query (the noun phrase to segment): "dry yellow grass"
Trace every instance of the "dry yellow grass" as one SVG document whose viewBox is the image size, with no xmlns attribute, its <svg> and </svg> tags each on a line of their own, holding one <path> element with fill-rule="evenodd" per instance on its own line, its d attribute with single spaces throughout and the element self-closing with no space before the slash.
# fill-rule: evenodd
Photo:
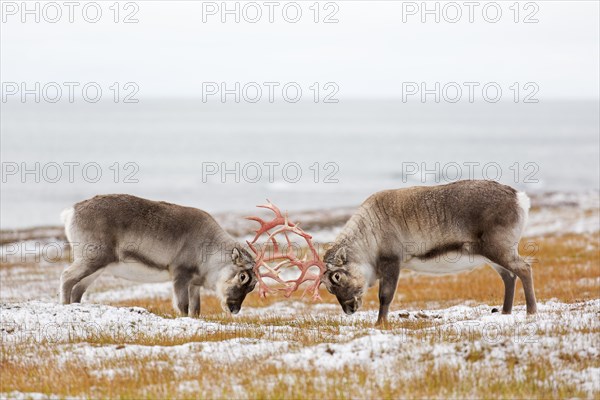
<svg viewBox="0 0 600 400">
<path fill-rule="evenodd" d="M 177 397 L 182 398 L 239 398 L 241 387 L 248 398 L 280 399 L 285 398 L 447 398 L 584 398 L 589 395 L 575 384 L 556 384 L 549 377 L 556 367 L 543 358 L 513 359 L 512 363 L 521 364 L 519 369 L 507 368 L 500 373 L 497 369 L 481 363 L 481 356 L 470 356 L 465 367 L 437 363 L 432 359 L 419 359 L 419 370 L 407 380 L 392 376 L 382 379 L 375 379 L 368 365 L 343 367 L 338 370 L 321 372 L 291 367 L 282 367 L 267 363 L 264 359 L 253 360 L 251 365 L 246 363 L 228 364 L 212 362 L 190 354 L 190 358 L 197 367 L 183 373 L 166 357 L 145 357 L 105 360 L 93 368 L 77 358 L 59 366 L 50 361 L 50 350 L 38 353 L 39 359 L 24 365 L 14 354 L 6 355 L 3 347 L 2 372 L 2 390 L 34 391 L 62 396 L 82 396 L 96 398 L 114 398 L 157 399 Z M 599 365 L 596 359 L 569 359 L 560 367 L 578 370 Z M 391 369 L 400 372 L 415 368 L 398 361 Z M 183 381 L 192 390 L 181 389 Z M 118 371 L 104 375 L 97 371 Z"/>
</svg>

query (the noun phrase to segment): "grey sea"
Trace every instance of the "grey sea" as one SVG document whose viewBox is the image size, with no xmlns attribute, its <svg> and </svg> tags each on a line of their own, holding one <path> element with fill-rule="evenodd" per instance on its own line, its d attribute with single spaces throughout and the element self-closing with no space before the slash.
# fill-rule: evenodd
<svg viewBox="0 0 600 400">
<path fill-rule="evenodd" d="M 446 183 L 459 179 L 493 179 L 539 195 L 550 192 L 592 194 L 597 198 L 599 183 L 599 101 L 547 101 L 536 104 L 405 104 L 399 101 L 347 101 L 337 104 L 206 104 L 196 100 L 174 99 L 170 100 L 144 100 L 136 104 L 54 104 L 2 104 L 1 134 L 2 183 L 1 199 L 1 228 L 8 229 L 60 224 L 60 211 L 76 202 L 101 193 L 126 193 L 198 207 L 211 212 L 253 213 L 254 206 L 269 199 L 287 210 L 317 210 L 356 206 L 370 194 L 381 189 Z"/>
</svg>

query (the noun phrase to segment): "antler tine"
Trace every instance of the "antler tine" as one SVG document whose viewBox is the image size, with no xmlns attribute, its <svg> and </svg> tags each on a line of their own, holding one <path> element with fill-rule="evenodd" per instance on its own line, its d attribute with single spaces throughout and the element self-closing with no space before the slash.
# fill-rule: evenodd
<svg viewBox="0 0 600 400">
<path fill-rule="evenodd" d="M 254 245 L 255 244 L 249 241 L 247 239 L 246 242 L 249 247 L 256 257 L 258 255 L 258 251 L 256 249 Z"/>
<path fill-rule="evenodd" d="M 256 216 L 249 216 L 244 218 L 253 221 L 257 222 L 261 225 L 255 232 L 255 236 L 251 243 L 255 243 L 264 233 L 268 233 L 269 231 L 277 226 L 281 225 L 286 226 L 293 227 L 296 225 L 289 222 L 287 218 L 287 212 L 285 216 L 281 213 L 279 208 L 273 204 L 267 199 L 268 204 L 259 205 L 257 207 L 271 210 L 275 215 L 275 216 L 272 220 L 268 221 Z"/>
<path fill-rule="evenodd" d="M 277 217 L 281 217 L 282 215 L 280 209 L 276 206 L 268 199 L 265 200 L 267 200 L 267 204 L 259 205 L 256 207 L 268 209 L 274 212 L 275 216 Z"/>
</svg>

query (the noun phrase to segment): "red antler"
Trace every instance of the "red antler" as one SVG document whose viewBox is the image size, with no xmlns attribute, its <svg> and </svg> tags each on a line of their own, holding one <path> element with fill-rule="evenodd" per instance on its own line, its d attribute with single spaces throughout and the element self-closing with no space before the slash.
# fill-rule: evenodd
<svg viewBox="0 0 600 400">
<path fill-rule="evenodd" d="M 303 283 L 309 281 L 314 282 L 303 291 L 303 297 L 307 292 L 311 292 L 314 300 L 320 299 L 319 290 L 320 280 L 325 270 L 325 265 L 320 259 L 312 241 L 312 236 L 300 229 L 297 223 L 293 223 L 288 220 L 287 213 L 285 217 L 277 207 L 268 200 L 268 204 L 256 206 L 270 210 L 276 215 L 272 220 L 266 221 L 258 217 L 252 216 L 246 218 L 259 223 L 260 227 L 256 230 L 256 234 L 252 242 L 247 242 L 250 248 L 254 252 L 256 259 L 254 271 L 259 283 L 259 297 L 265 297 L 267 293 L 274 290 L 264 282 L 263 278 L 270 278 L 283 285 L 279 290 L 284 292 L 285 296 L 289 297 Z M 289 236 L 290 233 L 298 236 L 305 240 L 309 250 L 301 261 L 296 255 Z M 290 266 L 296 266 L 300 271 L 299 278 L 285 281 L 279 275 L 281 269 Z M 286 238 L 287 249 L 286 253 L 281 252 L 276 237 L 281 234 Z M 256 248 L 255 244 L 264 233 L 268 235 L 265 245 L 260 250 Z M 272 254 L 267 256 L 266 251 L 269 243 L 272 243 Z M 319 273 L 309 272 L 310 267 L 318 267 Z M 272 268 L 269 262 L 278 262 Z M 261 272 L 261 266 L 265 271 Z"/>
</svg>

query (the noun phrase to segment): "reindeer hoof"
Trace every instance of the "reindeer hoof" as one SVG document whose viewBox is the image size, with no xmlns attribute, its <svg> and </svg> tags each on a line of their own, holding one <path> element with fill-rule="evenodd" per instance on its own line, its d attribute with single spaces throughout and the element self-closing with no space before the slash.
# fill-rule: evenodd
<svg viewBox="0 0 600 400">
<path fill-rule="evenodd" d="M 491 312 L 494 313 L 498 313 L 499 311 L 499 309 L 497 308 L 492 308 Z"/>
<path fill-rule="evenodd" d="M 374 325 L 374 327 L 379 328 L 384 328 L 384 329 L 388 327 L 388 320 L 386 319 L 380 319 L 382 320 L 377 320 L 377 321 Z"/>
</svg>

